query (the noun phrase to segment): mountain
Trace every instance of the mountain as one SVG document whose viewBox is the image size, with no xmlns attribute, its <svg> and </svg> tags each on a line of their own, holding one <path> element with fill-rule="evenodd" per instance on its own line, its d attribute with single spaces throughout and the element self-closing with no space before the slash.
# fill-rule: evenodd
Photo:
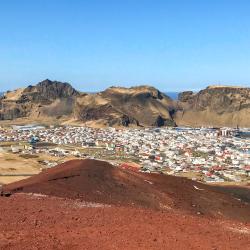
<svg viewBox="0 0 250 250">
<path fill-rule="evenodd" d="M 77 91 L 68 84 L 55 81 L 45 80 L 36 85 L 6 93 L 0 100 L 1 109 L 0 110 L 0 120 L 14 120 L 18 118 L 24 118 L 41 119 L 45 120 L 49 118 L 57 119 L 62 122 L 71 120 L 79 123 L 87 123 L 91 125 L 110 126 L 156 126 L 175 125 L 170 113 L 173 108 L 173 100 L 153 87 L 146 86 L 142 86 L 130 88 L 126 88 L 112 87 L 102 92 L 91 94 L 81 93 Z"/>
<path fill-rule="evenodd" d="M 195 182 L 184 178 L 164 175 L 140 173 L 115 167 L 106 162 L 93 160 L 73 160 L 44 171 L 33 177 L 11 184 L 2 187 L 0 199 L 0 232 L 2 236 L 0 244 L 0 249 L 125 249 L 248 249 L 249 244 L 250 220 L 250 205 L 237 197 L 232 193 L 223 192 L 216 187 Z"/>
<path fill-rule="evenodd" d="M 79 91 L 78 93 L 69 83 L 64 83 L 56 81 L 52 81 L 48 79 L 47 79 L 34 86 L 28 86 L 28 87 L 24 89 L 23 94 L 22 96 L 24 100 L 28 100 L 38 102 L 40 103 L 45 102 L 45 103 L 50 102 L 57 99 L 62 99 L 72 97 L 79 95 Z"/>
<path fill-rule="evenodd" d="M 27 117 L 35 119 L 43 117 L 55 117 L 68 116 L 73 113 L 74 104 L 75 98 L 80 94 L 69 84 L 56 81 L 51 81 L 47 79 L 41 82 L 34 86 L 29 86 L 26 88 L 6 92 L 4 96 L 0 100 L 1 107 L 0 112 L 0 120 L 13 120 L 17 118 L 22 118 Z"/>
<path fill-rule="evenodd" d="M 138 86 L 129 88 L 117 87 L 111 87 L 103 91 L 96 93 L 82 93 L 77 91 L 68 83 L 53 81 L 47 79 L 34 86 L 29 86 L 25 88 L 5 93 L 3 97 L 0 97 L 0 120 L 16 120 L 17 118 L 35 121 L 49 121 L 52 123 L 85 124 L 89 126 L 138 126 L 147 127 L 154 126 L 158 127 L 163 126 L 207 126 L 250 127 L 250 88 L 221 86 L 211 86 L 197 93 L 191 91 L 187 91 L 179 94 L 178 100 L 173 100 L 170 97 L 151 86 Z"/>
<path fill-rule="evenodd" d="M 77 99 L 75 114 L 77 119 L 85 122 L 89 120 L 100 122 L 109 126 L 118 125 L 129 126 L 127 125 L 146 126 L 173 126 L 175 124 L 171 116 L 171 111 L 173 108 L 173 100 L 153 87 L 145 86 L 139 86 L 130 88 L 112 87 L 96 94 L 91 94 L 83 96 Z"/>
<path fill-rule="evenodd" d="M 197 126 L 225 126 L 238 127 L 236 126 L 245 127 L 250 127 L 250 88 L 237 87 L 229 86 L 210 86 L 205 89 L 198 92 L 199 93 L 194 93 L 191 91 L 184 92 L 179 95 L 179 100 L 178 102 L 174 119 L 178 125 Z"/>
</svg>

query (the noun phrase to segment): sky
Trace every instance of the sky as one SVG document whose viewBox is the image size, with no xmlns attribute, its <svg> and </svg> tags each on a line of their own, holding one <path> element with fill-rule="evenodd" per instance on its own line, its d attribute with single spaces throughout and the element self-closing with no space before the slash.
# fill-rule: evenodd
<svg viewBox="0 0 250 250">
<path fill-rule="evenodd" d="M 250 0 L 211 0 L 207 1 L 197 0 L 30 0 L 0 0 L 0 90 L 4 91 L 35 84 L 44 79 L 56 80 L 71 83 L 76 89 L 84 91 L 99 91 L 111 86 L 129 86 L 145 84 L 154 86 L 163 91 L 199 90 L 209 85 L 218 84 L 250 86 Z"/>
</svg>

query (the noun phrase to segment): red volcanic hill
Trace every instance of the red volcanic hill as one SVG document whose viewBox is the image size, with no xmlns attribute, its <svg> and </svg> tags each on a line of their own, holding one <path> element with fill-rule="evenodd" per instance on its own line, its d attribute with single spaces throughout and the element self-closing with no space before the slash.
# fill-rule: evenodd
<svg viewBox="0 0 250 250">
<path fill-rule="evenodd" d="M 213 249 L 224 250 L 249 249 L 250 221 L 250 208 L 249 203 L 244 202 L 227 193 L 227 191 L 185 179 L 171 176 L 141 173 L 115 167 L 103 161 L 87 160 L 73 160 L 57 166 L 30 178 L 2 187 L 0 202 L 0 249 L 68 249 L 111 250 L 122 249 L 126 250 L 165 249 L 190 249 L 209 250 Z M 238 189 L 237 194 L 244 195 Z"/>
<path fill-rule="evenodd" d="M 242 221 L 250 221 L 250 205 L 241 201 L 230 195 L 222 192 L 213 187 L 199 183 L 183 178 L 171 176 L 155 174 L 148 174 L 126 170 L 113 166 L 107 162 L 85 159 L 87 160 L 75 160 L 64 163 L 41 173 L 28 179 L 4 186 L 2 190 L 2 194 L 15 193 L 36 193 L 65 198 L 74 199 L 87 202 L 106 204 L 118 206 L 148 208 L 156 210 L 172 210 L 179 211 L 190 214 L 194 214 L 207 216 L 238 219 Z"/>
</svg>

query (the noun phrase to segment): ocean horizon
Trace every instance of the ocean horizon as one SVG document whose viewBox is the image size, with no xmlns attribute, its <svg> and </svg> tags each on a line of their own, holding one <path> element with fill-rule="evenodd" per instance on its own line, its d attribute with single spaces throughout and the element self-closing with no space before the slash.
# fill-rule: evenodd
<svg viewBox="0 0 250 250">
<path fill-rule="evenodd" d="M 164 94 L 165 94 L 171 98 L 171 99 L 176 100 L 178 99 L 178 96 L 180 92 L 164 92 Z"/>
</svg>

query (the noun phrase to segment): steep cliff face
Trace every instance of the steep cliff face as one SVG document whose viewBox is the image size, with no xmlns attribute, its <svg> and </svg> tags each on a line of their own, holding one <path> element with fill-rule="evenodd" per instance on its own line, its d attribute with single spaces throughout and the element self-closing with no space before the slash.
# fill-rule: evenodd
<svg viewBox="0 0 250 250">
<path fill-rule="evenodd" d="M 73 113 L 74 100 L 79 94 L 76 90 L 71 87 L 69 83 L 63 83 L 55 81 L 51 81 L 47 79 L 41 82 L 34 86 L 29 86 L 26 88 L 7 92 L 0 100 L 0 120 L 12 120 L 18 118 L 27 117 L 31 116 L 35 118 L 41 116 L 47 117 L 48 116 L 59 116 L 68 115 Z"/>
<path fill-rule="evenodd" d="M 52 81 L 47 79 L 43 81 L 34 86 L 29 86 L 24 89 L 22 97 L 21 95 L 21 100 L 26 101 L 31 101 L 39 103 L 42 102 L 51 102 L 57 99 L 71 98 L 79 95 L 79 91 L 78 93 L 69 83 L 64 83 L 56 81 Z"/>
<path fill-rule="evenodd" d="M 175 115 L 175 120 L 179 125 L 206 126 L 229 126 L 234 127 L 238 126 L 245 127 L 250 127 L 250 88 L 233 87 L 221 86 L 211 86 L 195 94 L 191 92 L 185 92 L 179 95 L 178 110 Z"/>
<path fill-rule="evenodd" d="M 187 91 L 179 93 L 178 98 L 179 101 L 184 102 L 189 102 L 187 103 L 193 102 L 193 98 L 195 95 L 193 91 Z"/>
</svg>

